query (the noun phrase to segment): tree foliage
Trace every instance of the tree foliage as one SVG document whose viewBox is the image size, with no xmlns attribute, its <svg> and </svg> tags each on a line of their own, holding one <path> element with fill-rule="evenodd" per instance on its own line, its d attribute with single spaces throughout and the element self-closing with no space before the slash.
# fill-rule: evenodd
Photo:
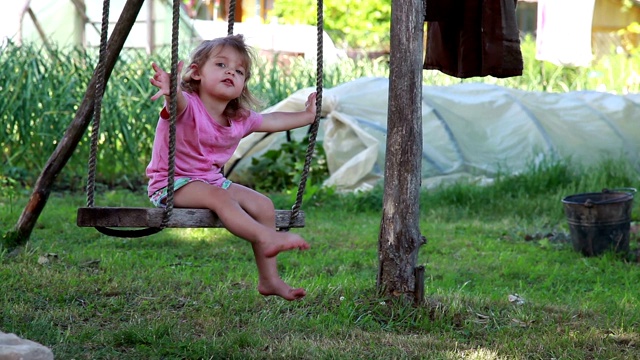
<svg viewBox="0 0 640 360">
<path fill-rule="evenodd" d="M 389 51 L 390 37 L 391 1 L 353 0 L 324 0 L 324 6 L 323 17 L 325 30 L 334 41 L 338 47 L 353 49 L 366 49 L 370 51 Z M 279 18 L 280 23 L 291 24 L 317 24 L 317 5 L 311 0 L 278 0 L 274 5 L 271 15 Z"/>
</svg>

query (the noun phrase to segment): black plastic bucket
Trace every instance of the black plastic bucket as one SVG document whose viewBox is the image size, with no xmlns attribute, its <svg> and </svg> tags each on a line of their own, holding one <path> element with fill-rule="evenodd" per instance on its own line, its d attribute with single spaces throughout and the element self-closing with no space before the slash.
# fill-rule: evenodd
<svg viewBox="0 0 640 360">
<path fill-rule="evenodd" d="M 586 193 L 567 196 L 562 200 L 566 217 L 569 225 L 571 238 L 574 249 L 588 256 L 596 256 L 610 250 L 618 252 L 629 252 L 629 237 L 632 207 L 635 189 L 626 188 L 613 190 L 604 190 L 600 193 Z"/>
</svg>

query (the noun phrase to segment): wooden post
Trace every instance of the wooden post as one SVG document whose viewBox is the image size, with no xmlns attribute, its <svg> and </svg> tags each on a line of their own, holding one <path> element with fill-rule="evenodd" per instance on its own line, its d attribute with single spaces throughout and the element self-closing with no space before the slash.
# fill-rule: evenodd
<svg viewBox="0 0 640 360">
<path fill-rule="evenodd" d="M 416 287 L 416 264 L 420 246 L 426 242 L 419 229 L 419 198 L 421 182 L 422 136 L 422 72 L 424 21 L 423 0 L 392 0 L 389 98 L 383 209 L 379 239 L 379 269 L 377 283 L 380 294 L 387 297 L 411 299 L 415 302 L 422 298 L 424 289 L 420 286 Z"/>
<path fill-rule="evenodd" d="M 154 1 L 148 1 L 147 12 L 148 12 L 147 17 L 147 54 L 151 55 L 155 53 L 156 49 L 156 33 L 155 35 L 156 19 Z"/>
<path fill-rule="evenodd" d="M 95 91 L 97 80 L 95 71 L 88 86 L 84 97 L 73 120 L 45 165 L 35 185 L 31 196 L 12 232 L 5 237 L 5 246 L 12 247 L 23 245 L 27 242 L 40 214 L 45 206 L 51 191 L 51 187 L 57 176 L 72 155 L 92 119 L 93 113 Z M 105 63 L 105 82 L 108 80 L 126 40 L 145 0 L 127 0 L 120 17 L 109 39 Z"/>
<path fill-rule="evenodd" d="M 81 18 L 83 25 L 81 31 L 82 31 L 81 40 L 81 44 L 86 47 L 86 32 L 85 29 L 87 24 L 93 27 L 98 35 L 100 35 L 101 31 L 89 18 L 86 13 L 86 8 L 84 0 L 71 0 L 75 7 L 77 12 Z"/>
</svg>

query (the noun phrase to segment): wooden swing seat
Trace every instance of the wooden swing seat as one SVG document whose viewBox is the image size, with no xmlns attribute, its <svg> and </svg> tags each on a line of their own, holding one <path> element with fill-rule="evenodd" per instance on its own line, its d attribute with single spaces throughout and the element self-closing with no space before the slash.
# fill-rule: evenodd
<svg viewBox="0 0 640 360">
<path fill-rule="evenodd" d="M 164 209 L 160 208 L 128 207 L 84 207 L 77 210 L 77 226 L 82 227 L 102 227 L 153 228 L 160 228 L 164 214 Z M 215 213 L 208 209 L 174 208 L 168 221 L 167 228 L 223 228 L 224 226 Z M 288 210 L 276 210 L 276 228 L 280 229 L 295 228 L 301 228 L 305 226 L 304 212 L 299 211 L 294 221 L 290 223 L 292 211 Z"/>
</svg>

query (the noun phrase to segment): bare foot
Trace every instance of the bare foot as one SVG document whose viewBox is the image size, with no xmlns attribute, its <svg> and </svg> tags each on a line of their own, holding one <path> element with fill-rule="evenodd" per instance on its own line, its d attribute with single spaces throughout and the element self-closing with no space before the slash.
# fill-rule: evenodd
<svg viewBox="0 0 640 360">
<path fill-rule="evenodd" d="M 265 296 L 269 296 L 274 295 L 279 296 L 289 301 L 301 299 L 306 295 L 306 291 L 302 288 L 292 288 L 279 278 L 275 283 L 270 284 L 261 281 L 258 286 L 259 293 Z"/>
<path fill-rule="evenodd" d="M 294 249 L 305 250 L 310 248 L 310 246 L 302 237 L 298 235 L 293 233 L 283 232 L 276 232 L 277 236 L 273 238 L 267 243 L 261 246 L 263 251 L 264 256 L 268 257 L 274 257 L 283 251 L 293 250 Z"/>
</svg>

